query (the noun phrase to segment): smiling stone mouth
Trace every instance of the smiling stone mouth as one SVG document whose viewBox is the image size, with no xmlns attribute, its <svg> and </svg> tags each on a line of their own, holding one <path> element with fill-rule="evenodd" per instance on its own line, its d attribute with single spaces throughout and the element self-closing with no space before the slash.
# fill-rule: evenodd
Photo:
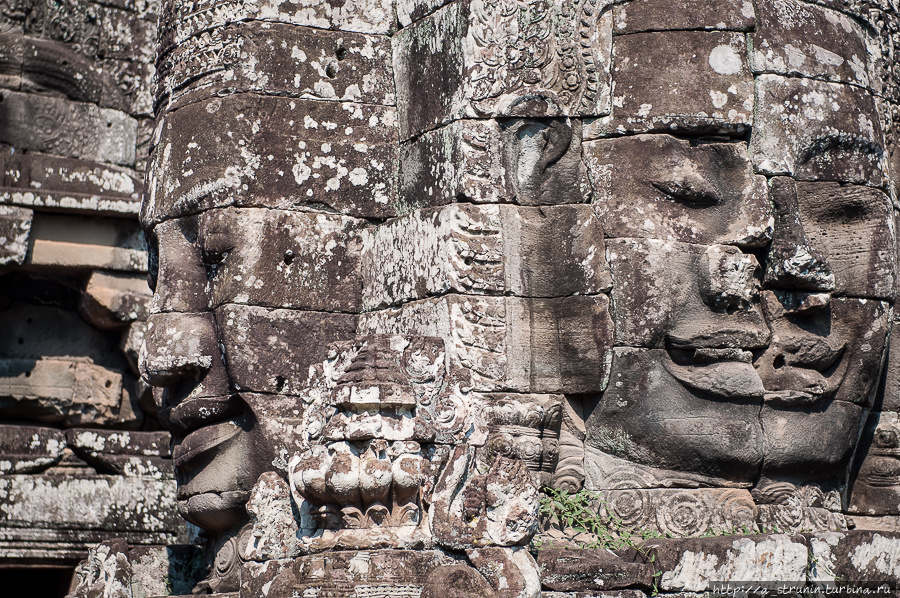
<svg viewBox="0 0 900 598">
<path fill-rule="evenodd" d="M 238 418 L 206 426 L 192 432 L 183 438 L 174 447 L 172 455 L 173 464 L 176 468 L 181 467 L 207 452 L 213 450 L 232 439 L 243 431 Z"/>
<path fill-rule="evenodd" d="M 244 406 L 242 401 L 235 395 L 214 397 L 196 398 L 184 400 L 171 407 L 160 410 L 159 419 L 172 433 L 178 436 L 185 436 L 197 429 L 225 420 L 244 413 Z"/>
<path fill-rule="evenodd" d="M 822 337 L 798 337 L 789 340 L 785 345 L 770 347 L 768 356 L 764 353 L 760 358 L 763 381 L 766 388 L 765 401 L 773 406 L 793 408 L 802 408 L 811 406 L 832 396 L 836 390 L 842 375 L 839 371 L 844 362 L 845 346 L 833 347 Z M 774 356 L 769 363 L 769 357 L 773 352 Z"/>
<path fill-rule="evenodd" d="M 668 358 L 665 362 L 666 369 L 673 377 L 687 387 L 704 393 L 714 398 L 729 401 L 761 401 L 765 393 L 762 381 L 752 362 L 752 352 L 738 348 L 699 348 L 692 351 L 681 349 L 667 351 Z"/>
</svg>

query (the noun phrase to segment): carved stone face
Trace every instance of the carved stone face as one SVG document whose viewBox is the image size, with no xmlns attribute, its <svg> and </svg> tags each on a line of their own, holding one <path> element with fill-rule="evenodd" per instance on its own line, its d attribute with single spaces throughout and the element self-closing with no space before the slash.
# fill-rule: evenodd
<svg viewBox="0 0 900 598">
<path fill-rule="evenodd" d="M 209 529 L 226 529 L 242 519 L 247 495 L 261 473 L 272 470 L 276 452 L 291 444 L 284 430 L 272 431 L 274 417 L 291 413 L 290 408 L 311 363 L 323 360 L 326 346 L 335 339 L 353 337 L 356 316 L 279 308 L 321 309 L 325 300 L 348 310 L 357 294 L 341 289 L 356 282 L 351 241 L 347 242 L 348 219 L 257 209 L 217 208 L 198 215 L 170 219 L 155 226 L 153 234 L 159 249 L 154 300 L 143 355 L 143 374 L 157 389 L 160 419 L 175 435 L 174 461 L 179 484 L 179 509 L 188 520 Z M 328 290 L 321 287 L 326 272 L 331 277 Z"/>
<path fill-rule="evenodd" d="M 775 15 L 786 7 L 764 3 L 758 8 L 754 47 L 746 66 L 742 44 L 717 45 L 694 33 L 691 52 L 706 51 L 712 73 L 707 81 L 715 102 L 717 79 L 754 80 L 750 72 L 769 70 L 803 76 L 756 75 L 754 96 L 742 100 L 740 82 L 720 97 L 720 115 L 700 121 L 679 117 L 677 102 L 634 76 L 655 59 L 653 47 L 689 33 L 677 32 L 640 33 L 617 39 L 623 107 L 644 105 L 637 115 L 615 110 L 601 132 L 654 129 L 664 119 L 680 137 L 661 132 L 585 142 L 585 158 L 591 170 L 595 207 L 604 229 L 613 285 L 611 297 L 615 336 L 610 384 L 588 417 L 585 466 L 588 486 L 602 490 L 627 477 L 636 488 L 685 484 L 754 486 L 756 498 L 778 503 L 780 489 L 814 484 L 826 489 L 841 488 L 874 394 L 890 326 L 895 285 L 895 239 L 883 134 L 873 92 L 846 84 L 860 81 L 813 59 L 787 67 L 775 58 L 783 44 L 802 39 L 807 26 L 827 30 L 842 23 L 847 41 L 831 49 L 850 63 L 863 33 L 827 9 L 803 8 L 803 18 L 789 26 Z M 753 113 L 749 145 L 726 112 L 734 103 Z M 731 69 L 718 61 L 730 47 L 740 58 Z M 685 96 L 704 92 L 680 81 Z M 657 105 L 669 109 L 669 115 L 655 113 Z"/>
</svg>

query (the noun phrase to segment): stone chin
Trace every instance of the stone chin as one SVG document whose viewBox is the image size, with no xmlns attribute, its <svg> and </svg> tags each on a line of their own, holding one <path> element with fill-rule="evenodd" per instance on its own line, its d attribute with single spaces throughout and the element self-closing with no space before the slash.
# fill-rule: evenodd
<svg viewBox="0 0 900 598">
<path fill-rule="evenodd" d="M 722 361 L 701 365 L 682 366 L 675 364 L 665 350 L 620 349 L 614 357 L 610 387 L 587 422 L 587 444 L 616 457 L 648 466 L 727 480 L 737 483 L 749 483 L 756 479 L 764 453 L 763 436 L 759 415 L 763 399 L 762 385 L 751 364 L 739 361 Z"/>
<path fill-rule="evenodd" d="M 236 527 L 246 520 L 245 504 L 250 493 L 245 491 L 232 491 L 219 494 L 210 492 L 192 496 L 184 500 L 177 500 L 178 512 L 183 518 L 191 523 L 207 530 L 219 532 Z"/>
<path fill-rule="evenodd" d="M 242 417 L 211 425 L 192 432 L 175 443 L 173 457 L 178 488 L 177 496 L 179 513 L 188 521 L 210 531 L 221 532 L 244 522 L 247 517 L 244 507 L 250 491 L 261 473 L 271 469 L 271 453 L 254 420 L 248 417 Z"/>
</svg>

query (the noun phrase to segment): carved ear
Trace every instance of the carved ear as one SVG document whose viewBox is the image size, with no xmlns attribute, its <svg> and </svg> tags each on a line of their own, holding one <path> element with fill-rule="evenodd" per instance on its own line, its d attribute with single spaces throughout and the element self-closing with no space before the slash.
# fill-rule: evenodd
<svg viewBox="0 0 900 598">
<path fill-rule="evenodd" d="M 543 203 L 540 198 L 550 173 L 547 172 L 569 152 L 573 139 L 572 125 L 567 120 L 557 119 L 536 120 L 530 119 L 513 120 L 506 126 L 503 135 L 504 158 L 505 166 L 517 203 L 528 205 Z"/>
</svg>

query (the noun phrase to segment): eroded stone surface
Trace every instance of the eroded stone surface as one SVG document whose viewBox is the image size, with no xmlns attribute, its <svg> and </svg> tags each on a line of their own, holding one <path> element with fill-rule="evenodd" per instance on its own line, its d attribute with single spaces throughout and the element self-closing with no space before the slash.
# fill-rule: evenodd
<svg viewBox="0 0 900 598">
<path fill-rule="evenodd" d="M 191 105 L 167 114 L 161 124 L 162 134 L 149 181 L 149 194 L 143 208 L 145 222 L 152 223 L 214 207 L 237 205 L 290 209 L 324 206 L 349 215 L 369 217 L 385 217 L 393 214 L 395 200 L 397 157 L 395 108 L 354 103 L 308 100 L 240 94 Z"/>
<path fill-rule="evenodd" d="M 93 104 L 71 102 L 57 98 L 3 91 L 5 109 L 2 113 L 0 142 L 8 143 L 23 149 L 48 151 L 67 157 L 98 160 L 124 165 L 134 165 L 137 121 L 125 113 L 116 110 L 100 108 Z"/>
<path fill-rule="evenodd" d="M 233 23 L 203 31 L 200 35 L 187 39 L 164 57 L 159 70 L 160 87 L 156 93 L 158 102 L 165 102 L 168 110 L 214 97 L 218 94 L 252 92 L 317 99 L 393 105 L 395 101 L 389 38 L 378 35 L 363 35 L 346 32 L 327 33 L 287 24 L 252 21 L 245 23 Z"/>
<path fill-rule="evenodd" d="M 619 133 L 652 131 L 685 130 L 713 133 L 743 133 L 753 122 L 753 79 L 746 61 L 747 52 L 745 36 L 739 33 L 719 32 L 672 31 L 634 34 L 617 38 L 614 47 L 614 70 L 615 88 L 612 99 L 612 119 L 608 129 Z"/>
<path fill-rule="evenodd" d="M 750 55 L 750 62 L 754 73 L 773 73 L 823 79 L 869 87 L 871 70 L 866 34 L 861 26 L 848 15 L 821 7 L 811 6 L 792 0 L 765 0 L 759 11 L 760 18 L 757 30 L 752 35 L 752 51 Z"/>
<path fill-rule="evenodd" d="M 361 279 L 365 282 L 363 290 L 365 308 L 372 309 L 449 293 L 501 295 L 508 294 L 520 297 L 553 297 L 574 294 L 596 294 L 608 290 L 611 284 L 606 264 L 602 230 L 588 206 L 556 206 L 541 208 L 455 204 L 439 210 L 420 211 L 377 228 L 364 236 Z"/>
<path fill-rule="evenodd" d="M 99 329 L 110 329 L 121 328 L 136 320 L 145 320 L 148 314 L 151 295 L 145 276 L 133 276 L 96 271 L 90 276 L 80 304 L 80 314 Z"/>
<path fill-rule="evenodd" d="M 884 140 L 872 96 L 856 87 L 801 78 L 787 78 L 775 75 L 762 75 L 757 78 L 756 91 L 755 124 L 749 148 L 750 157 L 756 171 L 768 175 L 787 174 L 801 180 L 819 180 L 860 183 L 880 186 L 883 181 L 883 166 Z M 852 119 L 843 117 L 849 112 L 858 116 Z"/>
<path fill-rule="evenodd" d="M 711 30 L 733 30 L 742 31 L 751 30 L 756 25 L 754 8 L 751 3 L 740 0 L 732 0 L 725 2 L 710 2 L 706 0 L 694 0 L 673 5 L 664 1 L 656 0 L 638 0 L 614 5 L 614 33 L 620 35 L 647 31 L 704 29 Z"/>
<path fill-rule="evenodd" d="M 490 5 L 467 1 L 450 4 L 399 32 L 393 39 L 401 138 L 406 139 L 442 123 L 462 117 L 520 116 L 524 117 L 595 116 L 609 113 L 609 78 L 612 19 L 609 13 L 603 14 L 598 3 L 586 0 L 530 8 L 506 0 Z"/>
<path fill-rule="evenodd" d="M 550 299 L 523 299 L 515 297 L 471 297 L 450 294 L 445 298 L 416 301 L 395 310 L 384 310 L 361 315 L 359 328 L 362 332 L 420 334 L 448 339 L 448 351 L 452 361 L 471 371 L 475 388 L 486 391 L 510 389 L 526 392 L 594 392 L 604 388 L 607 380 L 611 330 L 608 298 L 604 295 Z"/>
</svg>

